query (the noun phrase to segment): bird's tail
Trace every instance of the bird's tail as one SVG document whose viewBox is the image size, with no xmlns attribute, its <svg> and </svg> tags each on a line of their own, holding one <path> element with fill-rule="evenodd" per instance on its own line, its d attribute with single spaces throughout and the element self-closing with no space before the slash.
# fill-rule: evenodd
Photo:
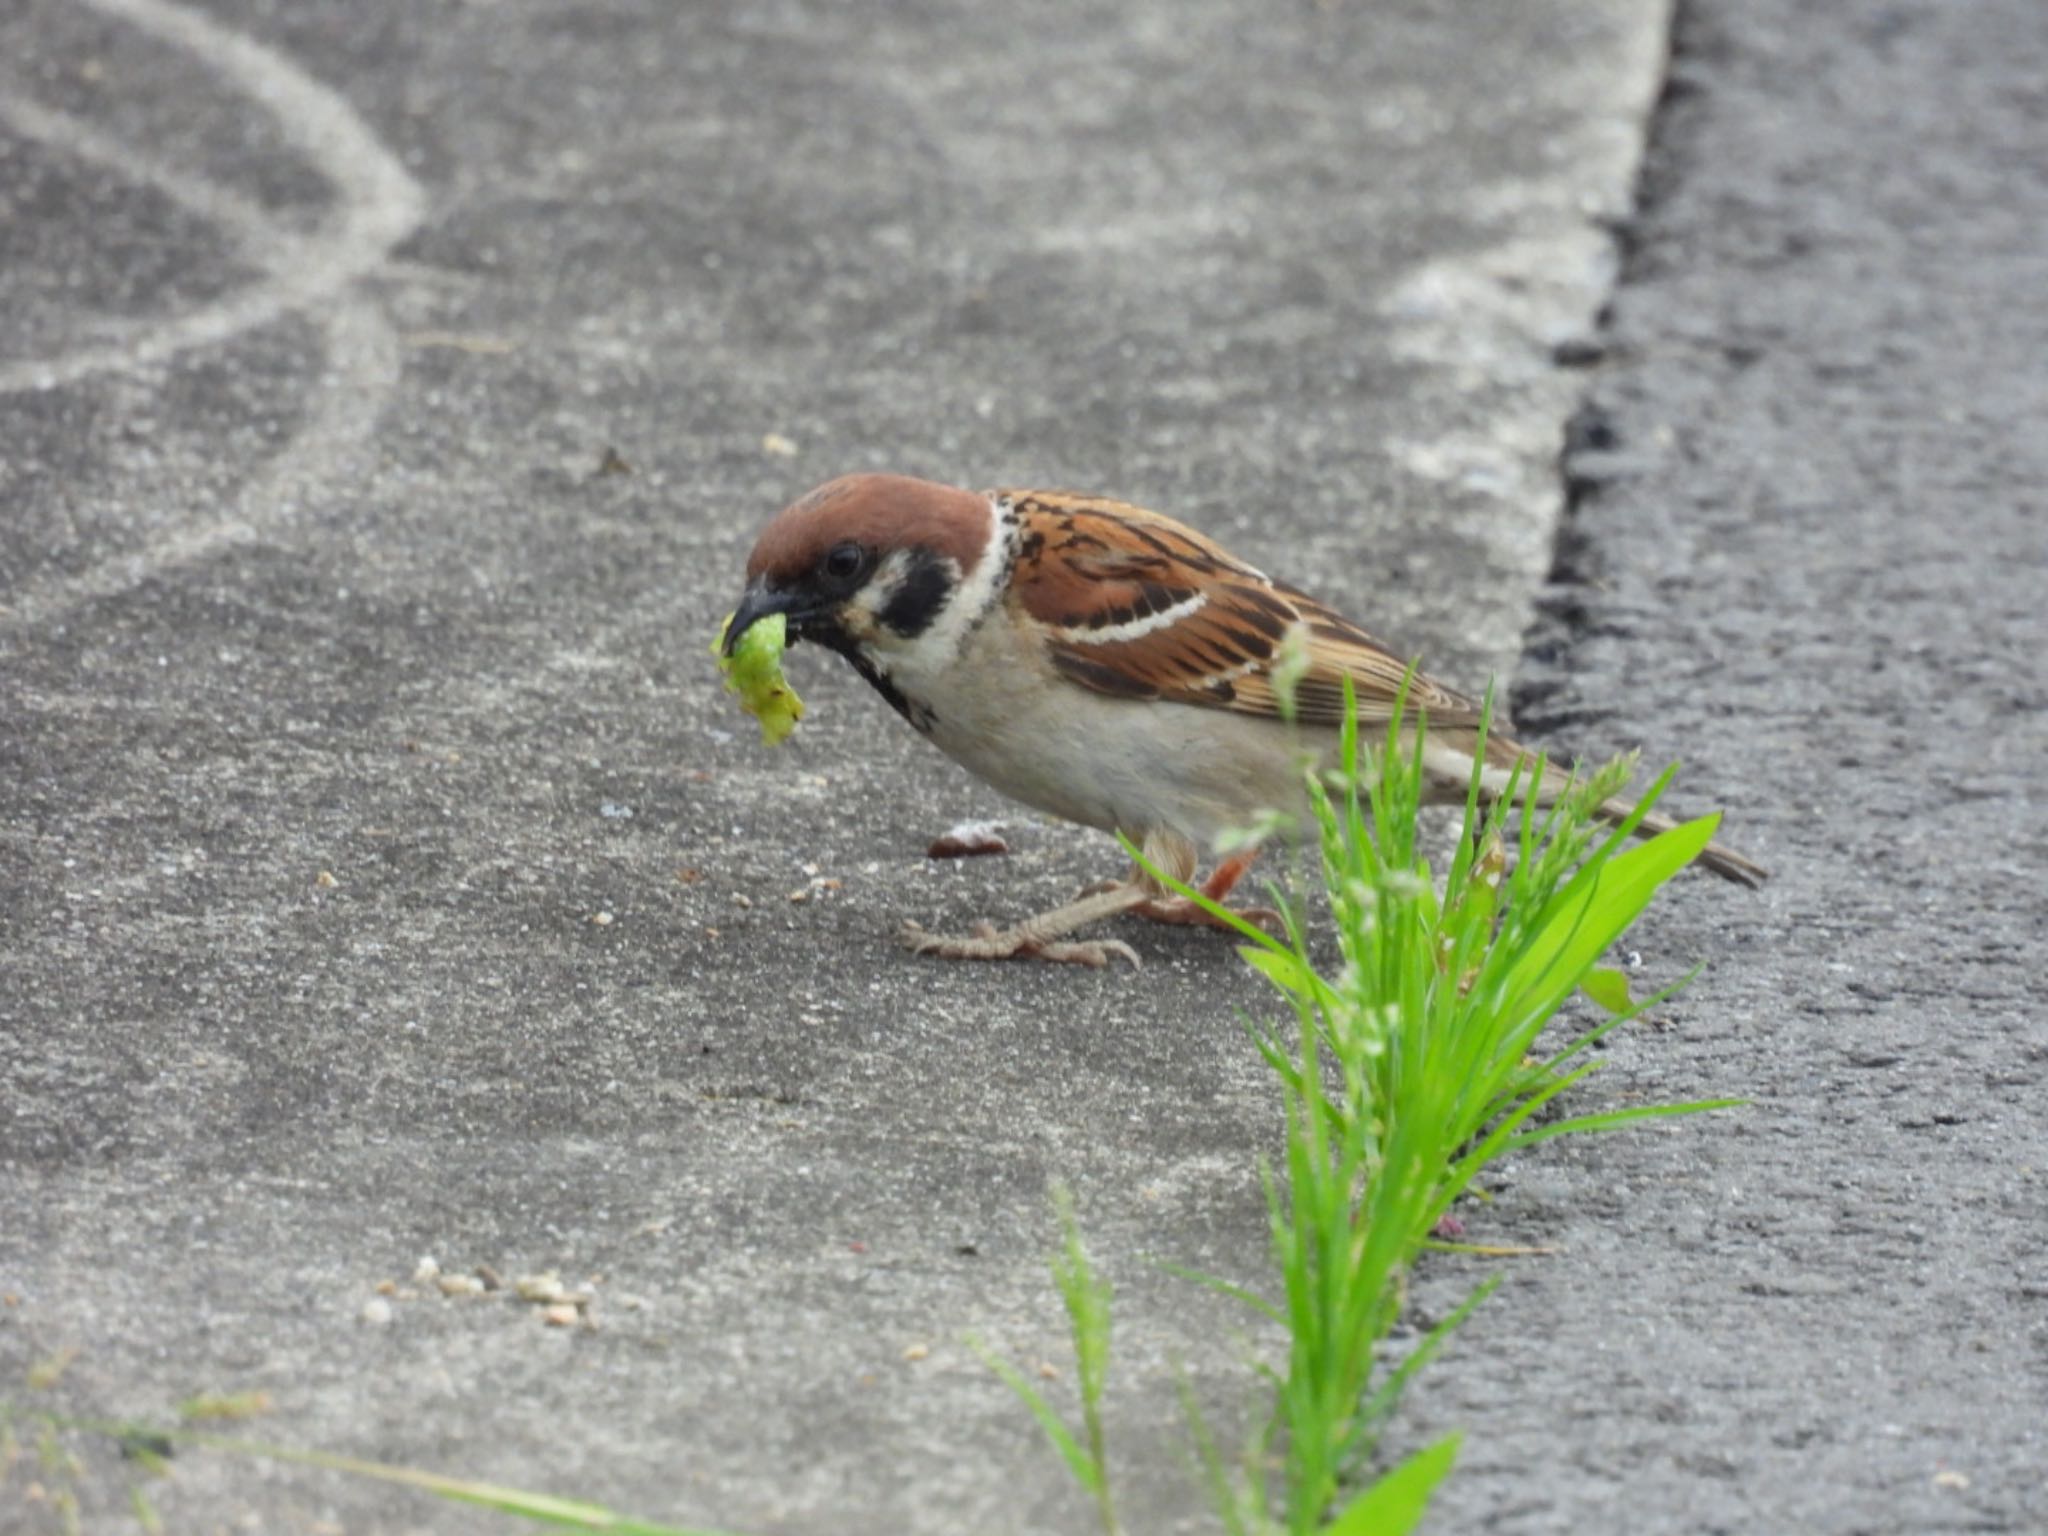
<svg viewBox="0 0 2048 1536">
<path fill-rule="evenodd" d="M 1486 743 L 1486 769 L 1481 788 L 1490 800 L 1505 791 L 1510 774 L 1519 766 L 1525 776 L 1538 768 L 1538 754 L 1505 736 L 1490 735 Z M 1434 776 L 1448 772 L 1457 784 L 1457 798 L 1462 800 L 1477 740 L 1476 731 L 1441 737 L 1433 730 L 1426 762 Z M 1753 888 L 1768 878 L 1768 871 L 1751 859 L 1719 842 L 1709 842 L 1693 862 L 1722 877 Z M 1536 798 L 1539 806 L 1549 807 L 1576 782 L 1568 769 L 1546 762 Z M 1678 825 L 1675 819 L 1653 808 L 1637 823 L 1633 835 L 1643 838 L 1653 837 Z M 1619 825 L 1635 812 L 1634 802 L 1615 797 L 1602 803 L 1595 813 L 1610 825 Z"/>
<path fill-rule="evenodd" d="M 1695 858 L 1693 862 L 1725 879 L 1753 888 L 1761 885 L 1768 876 L 1768 871 L 1751 859 L 1719 842 L 1710 841 Z M 1675 819 L 1653 809 L 1645 813 L 1634 829 L 1634 836 L 1648 838 L 1672 829 L 1679 824 Z M 1607 823 L 1618 825 L 1634 811 L 1633 803 L 1616 798 L 1604 802 L 1596 813 Z"/>
</svg>

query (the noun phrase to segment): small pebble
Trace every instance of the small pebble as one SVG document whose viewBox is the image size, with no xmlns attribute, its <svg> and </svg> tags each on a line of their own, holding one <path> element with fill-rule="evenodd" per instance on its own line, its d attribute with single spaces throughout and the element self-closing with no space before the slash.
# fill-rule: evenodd
<svg viewBox="0 0 2048 1536">
<path fill-rule="evenodd" d="M 558 1274 L 551 1272 L 517 1277 L 513 1283 L 515 1293 L 521 1300 L 538 1303 L 552 1303 L 560 1301 L 566 1292 Z"/>
</svg>

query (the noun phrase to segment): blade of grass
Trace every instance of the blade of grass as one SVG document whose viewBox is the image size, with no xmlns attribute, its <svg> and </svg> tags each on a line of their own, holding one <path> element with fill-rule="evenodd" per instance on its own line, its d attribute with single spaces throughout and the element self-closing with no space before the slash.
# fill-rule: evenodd
<svg viewBox="0 0 2048 1536">
<path fill-rule="evenodd" d="M 1389 1415 L 1407 1384 L 1438 1352 L 1449 1337 L 1498 1286 L 1500 1277 L 1494 1276 L 1484 1281 L 1451 1313 L 1433 1327 L 1390 1374 L 1367 1403 L 1364 1412 L 1367 1419 L 1377 1421 Z"/>
<path fill-rule="evenodd" d="M 1550 1123 L 1509 1137 L 1502 1145 L 1503 1152 L 1520 1150 L 1563 1135 L 1605 1132 L 1650 1120 L 1688 1115 L 1746 1106 L 1749 1101 L 1739 1098 L 1715 1098 L 1682 1103 L 1635 1107 L 1578 1116 Z"/>
<path fill-rule="evenodd" d="M 1454 1434 L 1415 1454 L 1358 1496 L 1323 1528 L 1322 1536 L 1404 1536 L 1419 1524 L 1436 1489 L 1452 1467 L 1461 1441 L 1460 1435 Z"/>
<path fill-rule="evenodd" d="M 1012 1365 L 989 1349 L 979 1340 L 970 1338 L 967 1342 L 979 1357 L 1024 1403 L 1062 1458 L 1076 1482 L 1092 1497 L 1097 1497 L 1102 1484 L 1101 1471 L 1079 1439 L 1038 1390 Z"/>
<path fill-rule="evenodd" d="M 1176 1277 L 1236 1300 L 1255 1313 L 1275 1323 L 1284 1323 L 1284 1318 L 1278 1307 L 1248 1288 L 1198 1270 L 1169 1261 L 1154 1259 L 1156 1266 Z"/>
<path fill-rule="evenodd" d="M 707 1528 L 671 1526 L 638 1520 L 596 1504 L 334 1453 L 224 1436 L 208 1432 L 45 1414 L 28 1415 L 56 1427 L 111 1436 L 122 1444 L 158 1444 L 167 1441 L 252 1459 L 301 1465 L 410 1488 L 447 1500 L 496 1510 L 556 1528 L 608 1533 L 612 1536 L 733 1536 Z"/>
</svg>

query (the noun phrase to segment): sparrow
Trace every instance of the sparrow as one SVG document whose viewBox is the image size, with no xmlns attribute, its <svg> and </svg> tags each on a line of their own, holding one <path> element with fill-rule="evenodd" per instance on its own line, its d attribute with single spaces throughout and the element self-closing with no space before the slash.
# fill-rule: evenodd
<svg viewBox="0 0 2048 1536">
<path fill-rule="evenodd" d="M 764 527 L 747 561 L 745 589 L 726 636 L 727 653 L 755 621 L 783 614 L 790 639 L 837 651 L 916 732 L 1006 796 L 1063 819 L 1127 836 L 1156 868 L 1189 885 L 1203 853 L 1258 822 L 1262 812 L 1302 804 L 1304 757 L 1335 752 L 1350 683 L 1361 727 L 1387 723 L 1405 679 L 1409 720 L 1422 716 L 1426 801 L 1463 804 L 1480 747 L 1480 703 L 1417 671 L 1357 624 L 1169 517 L 1109 498 L 1021 488 L 973 492 L 906 476 L 864 472 L 835 479 L 799 498 Z M 1102 968 L 1114 956 L 1139 963 L 1129 944 L 1070 938 L 1083 926 L 1126 912 L 1177 924 L 1213 920 L 1139 869 L 1087 889 L 1073 902 L 1001 930 L 984 921 L 960 937 L 905 926 L 910 946 L 925 954 L 974 960 L 1030 956 Z M 1537 755 L 1497 730 L 1484 738 L 1481 797 L 1505 793 L 1512 771 L 1534 772 Z M 1736 882 L 1758 884 L 1767 872 L 1740 854 L 1710 843 L 1696 862 Z M 1284 720 L 1274 670 L 1292 633 L 1308 664 L 1293 686 L 1294 723 Z M 1255 847 L 1224 856 L 1200 889 L 1220 903 L 1250 867 Z M 1546 765 L 1535 798 L 1547 806 L 1571 785 L 1570 774 Z M 1674 824 L 1653 812 L 1636 829 L 1648 837 Z M 1633 807 L 1613 799 L 1598 814 L 1618 823 Z"/>
</svg>

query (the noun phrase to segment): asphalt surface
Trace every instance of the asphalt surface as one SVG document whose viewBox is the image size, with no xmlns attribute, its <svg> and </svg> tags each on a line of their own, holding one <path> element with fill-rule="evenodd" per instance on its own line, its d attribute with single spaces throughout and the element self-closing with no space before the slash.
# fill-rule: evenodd
<svg viewBox="0 0 2048 1536">
<path fill-rule="evenodd" d="M 1261 992 L 1208 935 L 1136 930 L 1143 976 L 916 962 L 892 931 L 1035 910 L 1113 865 L 1101 838 L 1022 816 L 936 758 L 825 657 L 793 667 L 814 713 L 772 758 L 719 695 L 703 654 L 758 521 L 807 485 L 852 467 L 1109 490 L 1181 515 L 1349 608 L 1468 686 L 1514 674 L 1521 722 L 1557 747 L 1682 755 L 1686 802 L 1730 805 L 1729 838 L 1779 871 L 1760 896 L 1688 879 L 1630 942 L 1652 977 L 1710 964 L 1687 997 L 1609 1053 L 1586 1106 L 1736 1092 L 1749 1110 L 1532 1154 L 1470 1219 L 1478 1235 L 1559 1249 L 1520 1263 L 1415 1395 L 1402 1432 L 1467 1431 L 1439 1530 L 2033 1530 L 2048 1525 L 2048 1145 L 2032 1117 L 2048 1047 L 2028 986 L 2043 928 L 2041 585 L 2048 24 L 2022 0 L 1824 20 L 1771 0 L 1719 0 L 1688 12 L 1634 220 L 1624 222 L 1667 32 L 1656 4 L 1521 4 L 1480 27 L 1453 5 L 993 8 L 348 6 L 28 0 L 0 25 L 0 1396 L 98 1415 L 160 1416 L 197 1391 L 267 1391 L 260 1435 L 750 1531 L 1067 1532 L 1089 1511 L 965 1335 L 1071 1381 L 1045 1256 L 1047 1183 L 1064 1178 L 1120 1295 L 1112 1438 L 1134 1530 L 1212 1529 L 1178 1451 L 1181 1371 L 1227 1428 L 1252 1404 L 1244 1357 L 1271 1343 L 1152 1256 L 1255 1282 L 1264 1246 L 1255 1163 L 1278 1129 L 1259 1064 L 1231 1017 Z M 487 1530 L 499 1522 L 349 1479 L 188 1455 L 151 1495 L 173 1529 Z M 449 1273 L 556 1273 L 594 1297 L 578 1327 L 412 1278 L 423 1254 Z M 121 1529 L 133 1470 L 93 1446 L 75 1483 L 92 1529 Z M 925 844 L 965 815 L 1004 820 L 1009 857 L 934 865 Z M 0 1487 L 0 1530 L 54 1528 L 17 1467 Z M 1488 1271 L 1443 1261 L 1416 1288 L 1425 1319 Z"/>
<path fill-rule="evenodd" d="M 1564 464 L 1575 502 L 1516 695 L 1523 723 L 1596 751 L 1667 741 L 1730 808 L 1729 833 L 1777 871 L 1757 896 L 1726 901 L 1687 891 L 1630 936 L 1646 952 L 1701 956 L 1709 969 L 1682 1000 L 1608 1054 L 1616 1097 L 1748 1096 L 1748 1110 L 1531 1158 L 1495 1230 L 1564 1248 L 1558 1260 L 1518 1266 L 1413 1402 L 1412 1433 L 1462 1425 L 1469 1450 L 1438 1511 L 1440 1530 L 1933 1532 L 2048 1530 L 2048 1057 L 2038 970 L 2048 919 L 2043 571 L 2048 568 L 2048 246 L 2048 15 L 2029 3 L 1878 7 L 1826 25 L 1790 0 L 1725 0 L 1686 7 L 1600 368 Z M 1434 1270 L 1423 1305 L 1445 1306 L 1457 1282 Z"/>
</svg>

